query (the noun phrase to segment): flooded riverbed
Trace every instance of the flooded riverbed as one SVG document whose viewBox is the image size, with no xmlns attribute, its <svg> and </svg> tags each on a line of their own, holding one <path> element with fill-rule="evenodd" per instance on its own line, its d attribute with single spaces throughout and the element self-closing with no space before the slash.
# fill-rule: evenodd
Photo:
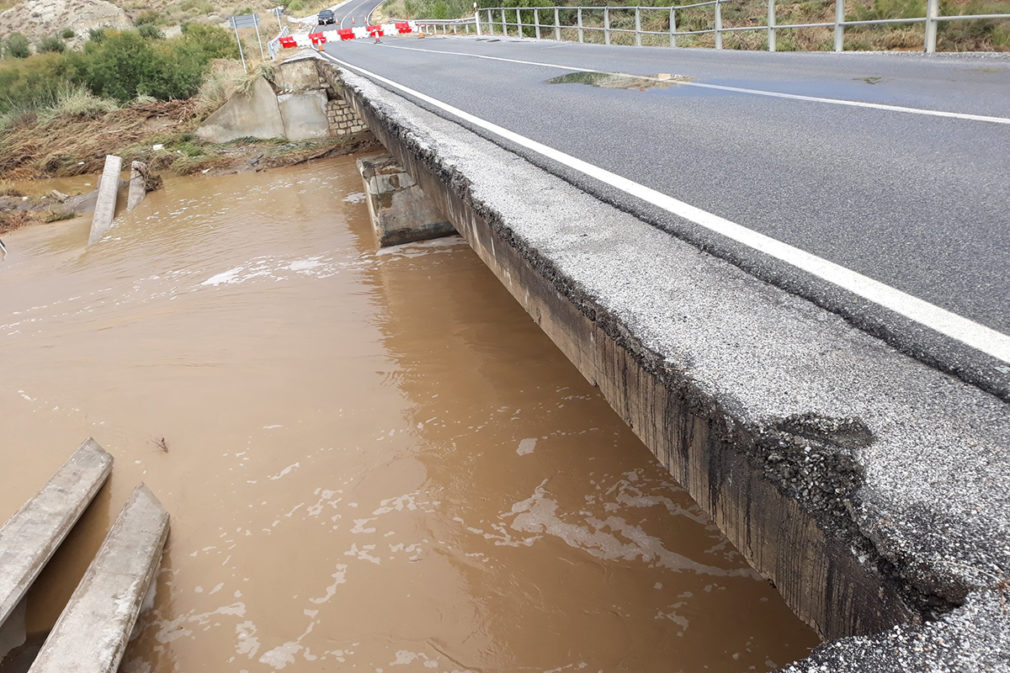
<svg viewBox="0 0 1010 673">
<path fill-rule="evenodd" d="M 0 521 L 12 514 L 89 435 L 116 457 L 114 476 L 31 595 L 28 627 L 38 633 L 49 628 L 134 484 L 146 481 L 173 516 L 154 608 L 143 616 L 124 660 L 125 673 L 320 671 L 766 671 L 805 655 L 816 641 L 706 518 L 457 237 L 376 252 L 353 160 L 343 159 L 265 173 L 168 181 L 98 244 L 86 249 L 87 220 L 41 225 L 5 236 L 11 254 L 0 266 L 0 341 L 5 355 L 0 385 Z"/>
</svg>

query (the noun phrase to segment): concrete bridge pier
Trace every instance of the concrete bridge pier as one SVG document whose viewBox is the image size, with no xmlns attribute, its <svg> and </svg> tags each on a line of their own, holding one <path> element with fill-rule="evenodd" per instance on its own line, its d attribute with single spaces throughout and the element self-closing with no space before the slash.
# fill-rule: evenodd
<svg viewBox="0 0 1010 673">
<path fill-rule="evenodd" d="M 388 154 L 356 160 L 365 188 L 370 217 L 380 248 L 455 234 L 456 230 L 435 204 L 424 192 L 411 175 Z"/>
</svg>

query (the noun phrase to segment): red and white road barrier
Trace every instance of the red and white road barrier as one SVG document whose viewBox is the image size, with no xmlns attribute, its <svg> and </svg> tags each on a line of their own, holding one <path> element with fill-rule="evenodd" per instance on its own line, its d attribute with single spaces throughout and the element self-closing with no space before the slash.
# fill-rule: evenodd
<svg viewBox="0 0 1010 673">
<path fill-rule="evenodd" d="M 318 49 L 329 40 L 342 41 L 357 39 L 376 38 L 391 35 L 401 35 L 417 32 L 417 25 L 411 21 L 402 21 L 400 22 L 338 29 L 335 36 L 331 34 L 329 39 L 324 31 L 301 33 L 279 38 L 280 47 L 285 49 L 300 47 L 314 47 Z"/>
</svg>

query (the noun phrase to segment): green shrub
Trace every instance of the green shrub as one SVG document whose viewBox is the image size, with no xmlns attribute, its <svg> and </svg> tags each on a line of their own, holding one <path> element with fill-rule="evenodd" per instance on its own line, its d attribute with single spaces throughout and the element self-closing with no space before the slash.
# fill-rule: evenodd
<svg viewBox="0 0 1010 673">
<path fill-rule="evenodd" d="M 7 60 L 0 68 L 0 113 L 6 116 L 9 120 L 26 118 L 38 110 L 54 106 L 58 101 L 60 92 L 70 85 L 70 75 L 64 54 L 48 53 L 21 60 Z"/>
<path fill-rule="evenodd" d="M 60 33 L 60 37 L 64 39 L 70 39 L 74 38 L 76 34 L 73 28 L 67 27 Z"/>
<path fill-rule="evenodd" d="M 58 36 L 53 35 L 42 39 L 37 46 L 37 51 L 40 53 L 50 52 L 61 53 L 66 50 L 66 43 Z"/>
<path fill-rule="evenodd" d="M 3 46 L 5 55 L 10 57 L 24 59 L 30 55 L 30 44 L 26 36 L 16 31 L 9 36 Z"/>
<path fill-rule="evenodd" d="M 137 27 L 144 25 L 155 24 L 160 21 L 160 15 L 156 12 L 152 10 L 146 10 L 140 14 L 134 22 Z"/>
<path fill-rule="evenodd" d="M 304 6 L 301 0 L 292 0 L 287 8 L 293 12 L 298 12 L 303 10 Z"/>
<path fill-rule="evenodd" d="M 164 39 L 164 34 L 156 25 L 148 23 L 149 24 L 143 24 L 138 27 L 138 33 L 143 37 L 147 39 Z"/>
<path fill-rule="evenodd" d="M 94 42 L 101 42 L 105 37 L 105 29 L 100 27 L 89 29 L 88 34 L 88 40 Z"/>
<path fill-rule="evenodd" d="M 145 38 L 137 31 L 110 32 L 101 43 L 88 42 L 82 54 L 72 54 L 73 79 L 86 85 L 95 95 L 125 103 L 139 95 L 151 96 L 160 100 L 187 98 L 198 92 L 211 59 L 225 57 L 237 57 L 237 47 L 224 29 L 206 24 L 189 24 L 180 38 L 153 41 Z"/>
</svg>

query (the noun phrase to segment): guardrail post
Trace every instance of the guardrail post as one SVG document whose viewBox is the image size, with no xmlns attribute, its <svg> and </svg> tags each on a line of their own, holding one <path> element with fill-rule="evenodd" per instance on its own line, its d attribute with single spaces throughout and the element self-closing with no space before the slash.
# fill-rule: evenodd
<svg viewBox="0 0 1010 673">
<path fill-rule="evenodd" d="M 521 39 L 524 37 L 523 30 L 520 13 L 520 9 L 516 8 L 515 13 L 516 14 L 517 26 L 518 38 Z"/>
<path fill-rule="evenodd" d="M 487 17 L 488 33 L 493 36 L 495 34 L 493 18 L 491 9 L 487 9 Z"/>
<path fill-rule="evenodd" d="M 501 9 L 502 28 L 502 32 L 503 36 L 508 37 L 507 27 L 505 7 Z"/>
<path fill-rule="evenodd" d="M 541 33 L 539 17 L 539 8 L 534 8 L 534 14 L 535 36 L 537 40 L 541 40 Z"/>
<path fill-rule="evenodd" d="M 776 19 L 775 0 L 768 0 L 768 32 L 767 37 L 768 51 L 772 52 L 776 52 Z"/>
<path fill-rule="evenodd" d="M 714 7 L 714 20 L 715 42 L 715 49 L 723 49 L 722 40 L 722 28 L 721 5 L 721 0 L 716 0 Z"/>
<path fill-rule="evenodd" d="M 474 17 L 475 19 L 475 25 L 477 36 L 481 36 L 482 35 L 480 23 L 480 18 L 479 11 L 475 11 Z"/>
<path fill-rule="evenodd" d="M 580 43 L 584 42 L 583 22 L 582 11 L 582 7 L 577 7 L 577 17 L 578 39 Z"/>
<path fill-rule="evenodd" d="M 561 40 L 561 32 L 559 20 L 559 8 L 554 6 L 554 13 L 555 35 L 555 39 L 560 42 Z"/>
<path fill-rule="evenodd" d="M 606 45 L 611 45 L 610 26 L 610 18 L 609 7 L 604 7 L 604 41 Z"/>
<path fill-rule="evenodd" d="M 844 0 L 836 0 L 834 32 L 834 52 L 842 52 L 844 48 L 843 42 L 844 40 L 844 18 L 845 14 L 844 7 Z"/>
<path fill-rule="evenodd" d="M 936 48 L 938 24 L 937 18 L 939 14 L 938 0 L 928 0 L 927 5 L 927 12 L 925 28 L 925 53 L 931 54 L 935 53 Z"/>
<path fill-rule="evenodd" d="M 674 7 L 670 7 L 669 14 L 670 38 L 670 47 L 676 47 L 676 18 L 675 11 L 676 11 Z"/>
<path fill-rule="evenodd" d="M 636 46 L 642 46 L 641 33 L 641 20 L 640 7 L 636 6 L 635 9 L 635 14 Z"/>
</svg>

